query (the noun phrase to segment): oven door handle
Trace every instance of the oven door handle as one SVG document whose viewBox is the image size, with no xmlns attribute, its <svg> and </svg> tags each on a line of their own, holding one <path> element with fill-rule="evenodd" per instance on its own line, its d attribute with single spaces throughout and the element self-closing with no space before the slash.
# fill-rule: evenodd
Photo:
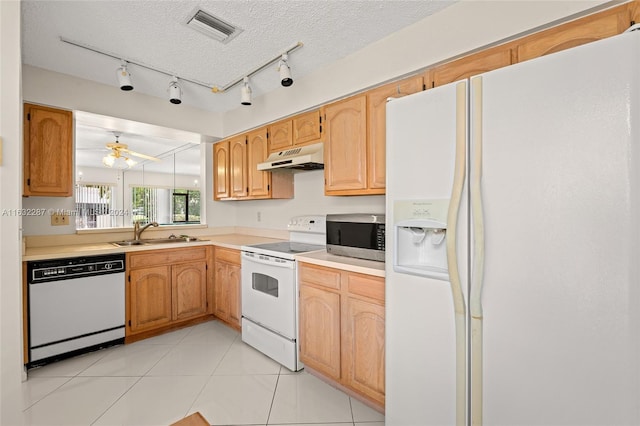
<svg viewBox="0 0 640 426">
<path fill-rule="evenodd" d="M 273 257 L 257 254 L 245 252 L 242 252 L 242 256 L 243 260 L 267 265 L 275 267 L 287 268 L 288 269 L 293 269 L 295 265 L 295 261 L 291 260 L 282 260 Z M 274 260 L 278 259 L 278 261 Z"/>
</svg>

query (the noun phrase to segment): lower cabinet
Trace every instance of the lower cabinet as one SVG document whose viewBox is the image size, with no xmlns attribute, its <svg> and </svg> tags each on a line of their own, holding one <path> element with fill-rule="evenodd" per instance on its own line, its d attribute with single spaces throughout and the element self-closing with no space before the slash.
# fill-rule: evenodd
<svg viewBox="0 0 640 426">
<path fill-rule="evenodd" d="M 347 388 L 380 407 L 384 407 L 385 395 L 385 339 L 384 278 L 319 266 L 301 262 L 299 268 L 300 294 L 300 353 L 302 362 L 311 369 Z"/>
<path fill-rule="evenodd" d="M 200 247 L 152 250 L 127 253 L 127 287 L 126 294 L 127 336 L 145 332 L 167 329 L 187 321 L 210 315 L 209 302 L 212 294 L 207 261 L 211 248 Z"/>
<path fill-rule="evenodd" d="M 240 330 L 241 326 L 241 301 L 240 297 L 241 267 L 241 258 L 240 251 L 220 247 L 216 247 L 214 253 L 214 307 L 213 311 L 214 315 L 234 328 Z"/>
</svg>

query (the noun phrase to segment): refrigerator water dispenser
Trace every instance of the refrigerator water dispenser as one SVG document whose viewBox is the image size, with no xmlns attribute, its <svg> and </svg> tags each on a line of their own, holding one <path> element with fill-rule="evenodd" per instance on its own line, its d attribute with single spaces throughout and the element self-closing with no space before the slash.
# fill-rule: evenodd
<svg viewBox="0 0 640 426">
<path fill-rule="evenodd" d="M 446 243 L 446 223 L 427 219 L 411 219 L 395 223 L 395 241 L 396 247 L 394 251 L 394 271 L 444 280 L 449 280 L 447 264 Z"/>
</svg>

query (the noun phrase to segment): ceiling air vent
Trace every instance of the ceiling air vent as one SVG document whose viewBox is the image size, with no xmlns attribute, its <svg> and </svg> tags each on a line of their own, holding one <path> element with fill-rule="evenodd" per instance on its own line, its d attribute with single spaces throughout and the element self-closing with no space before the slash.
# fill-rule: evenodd
<svg viewBox="0 0 640 426">
<path fill-rule="evenodd" d="M 239 34 L 242 30 L 200 9 L 196 9 L 186 21 L 186 25 L 222 43 L 227 43 Z"/>
</svg>

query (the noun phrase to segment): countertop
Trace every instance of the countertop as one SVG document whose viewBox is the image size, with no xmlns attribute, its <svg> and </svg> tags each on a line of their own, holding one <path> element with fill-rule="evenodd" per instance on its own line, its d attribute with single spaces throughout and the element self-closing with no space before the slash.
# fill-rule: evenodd
<svg viewBox="0 0 640 426">
<path fill-rule="evenodd" d="M 286 241 L 281 239 L 245 234 L 222 234 L 220 235 L 198 235 L 198 241 L 190 242 L 118 247 L 108 242 L 98 243 L 66 244 L 50 246 L 26 247 L 22 259 L 26 261 L 56 259 L 70 257 L 110 254 L 173 248 L 180 248 L 207 245 L 211 245 L 240 250 L 242 246 L 247 245 Z M 299 261 L 366 274 L 382 277 L 385 276 L 385 262 L 379 262 L 333 255 L 323 250 L 295 256 Z"/>
<path fill-rule="evenodd" d="M 295 256 L 297 260 L 303 262 L 323 266 L 335 268 L 381 277 L 385 277 L 385 263 L 374 261 L 334 255 L 323 250 L 299 255 Z"/>
</svg>

